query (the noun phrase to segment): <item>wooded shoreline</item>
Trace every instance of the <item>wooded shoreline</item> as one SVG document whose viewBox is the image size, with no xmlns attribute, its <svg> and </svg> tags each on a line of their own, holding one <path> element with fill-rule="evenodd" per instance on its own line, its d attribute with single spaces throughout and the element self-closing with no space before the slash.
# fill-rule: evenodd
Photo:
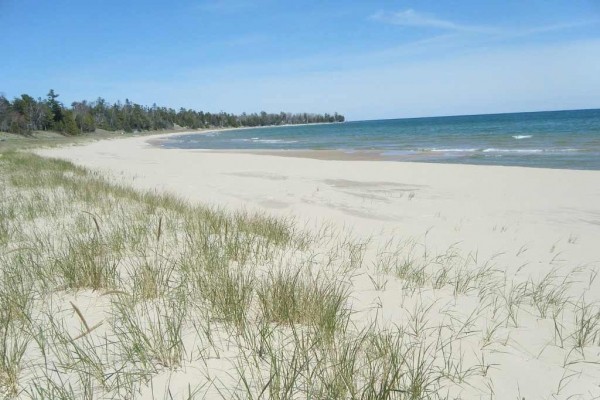
<svg viewBox="0 0 600 400">
<path fill-rule="evenodd" d="M 42 131 L 54 131 L 70 135 L 94 132 L 98 129 L 109 131 L 140 132 L 182 128 L 191 129 L 251 127 L 264 126 L 344 122 L 346 117 L 337 113 L 332 114 L 276 112 L 242 113 L 238 115 L 221 111 L 215 113 L 183 108 L 176 109 L 156 105 L 146 106 L 135 103 L 127 99 L 123 102 L 111 103 L 100 97 L 94 101 L 74 101 L 69 108 L 58 100 L 59 95 L 51 89 L 44 100 L 40 96 L 36 99 L 25 93 L 11 102 L 5 96 L 0 94 L 0 131 L 21 134 L 27 134 L 37 130 Z"/>
</svg>

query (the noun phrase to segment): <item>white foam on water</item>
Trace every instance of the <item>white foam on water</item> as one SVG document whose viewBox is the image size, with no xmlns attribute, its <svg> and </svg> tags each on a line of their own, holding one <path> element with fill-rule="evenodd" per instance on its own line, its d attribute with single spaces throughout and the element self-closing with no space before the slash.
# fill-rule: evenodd
<svg viewBox="0 0 600 400">
<path fill-rule="evenodd" d="M 299 142 L 294 140 L 274 139 L 270 139 L 250 138 L 233 138 L 235 139 L 231 139 L 231 141 L 238 142 L 250 142 L 254 143 L 275 144 L 290 144 Z"/>
<path fill-rule="evenodd" d="M 441 149 L 434 148 L 429 151 L 436 152 L 475 152 L 480 150 L 476 148 L 459 148 Z"/>
<path fill-rule="evenodd" d="M 532 135 L 516 135 L 511 137 L 513 137 L 513 138 L 518 140 L 532 138 Z"/>
<path fill-rule="evenodd" d="M 483 150 L 484 153 L 542 153 L 546 151 L 542 149 L 504 149 L 492 148 L 488 148 Z"/>
<path fill-rule="evenodd" d="M 271 144 L 288 144 L 297 143 L 298 141 L 291 140 L 275 139 L 267 139 L 251 138 L 252 142 L 258 143 Z"/>
</svg>

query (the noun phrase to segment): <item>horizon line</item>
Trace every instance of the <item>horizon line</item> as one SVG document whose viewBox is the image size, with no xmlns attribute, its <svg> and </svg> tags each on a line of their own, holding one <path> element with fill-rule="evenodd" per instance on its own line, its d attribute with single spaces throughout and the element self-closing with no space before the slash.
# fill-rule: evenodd
<svg viewBox="0 0 600 400">
<path fill-rule="evenodd" d="M 482 116 L 497 115 L 520 114 L 546 113 L 553 112 L 561 112 L 584 111 L 588 111 L 599 110 L 600 112 L 600 107 L 592 107 L 590 108 L 560 109 L 541 110 L 529 111 L 500 112 L 466 114 L 433 115 L 429 116 L 407 117 L 378 118 L 371 119 L 349 120 L 344 121 L 344 123 L 353 122 L 385 121 L 392 120 L 401 120 L 420 119 L 437 118 L 460 117 L 467 117 Z"/>
</svg>

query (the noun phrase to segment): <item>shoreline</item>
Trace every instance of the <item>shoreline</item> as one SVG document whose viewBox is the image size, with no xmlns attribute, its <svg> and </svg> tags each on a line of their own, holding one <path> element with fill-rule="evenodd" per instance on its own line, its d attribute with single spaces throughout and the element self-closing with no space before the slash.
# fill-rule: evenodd
<svg viewBox="0 0 600 400">
<path fill-rule="evenodd" d="M 332 123 L 316 123 L 312 124 L 303 124 L 245 127 L 209 128 L 194 130 L 181 128 L 177 129 L 128 133 L 97 130 L 96 132 L 74 136 L 67 136 L 51 131 L 36 131 L 30 136 L 0 132 L 0 150 L 48 148 L 65 146 L 82 145 L 98 141 L 114 140 L 143 139 L 146 144 L 162 150 L 177 150 L 223 154 L 240 154 L 259 155 L 288 158 L 297 158 L 327 161 L 369 161 L 418 164 L 458 165 L 471 166 L 537 169 L 548 170 L 571 171 L 600 171 L 600 169 L 579 167 L 580 168 L 566 167 L 491 163 L 477 162 L 448 161 L 447 156 L 443 151 L 396 155 L 385 155 L 383 150 L 302 149 L 223 149 L 162 147 L 161 143 L 169 138 L 185 135 L 201 135 L 236 130 L 246 130 L 316 125 L 328 125 Z"/>
<path fill-rule="evenodd" d="M 126 138 L 118 141 L 97 141 L 77 146 L 77 150 L 71 150 L 67 147 L 38 151 L 37 153 L 67 159 L 83 166 L 102 169 L 112 174 L 136 177 L 135 185 L 145 189 L 160 188 L 200 202 L 287 214 L 333 216 L 344 225 L 347 217 L 358 218 L 359 225 L 366 220 L 385 220 L 386 210 L 392 211 L 392 205 L 402 203 L 399 199 L 410 194 L 410 188 L 429 187 L 435 189 L 442 186 L 446 197 L 454 197 L 452 191 L 475 191 L 478 197 L 484 197 L 489 201 L 487 192 L 519 193 L 525 197 L 536 197 L 528 203 L 547 203 L 546 194 L 551 191 L 556 198 L 577 203 L 580 189 L 592 196 L 595 179 L 600 179 L 600 171 L 512 166 L 432 163 L 364 159 L 351 157 L 339 160 L 329 151 L 312 151 L 301 154 L 286 152 L 195 149 L 166 149 L 156 145 L 157 141 L 183 132 L 172 132 Z M 561 189 L 557 183 L 577 182 L 582 179 L 590 182 L 586 185 L 579 184 Z M 356 182 L 356 187 L 341 187 L 332 182 L 345 180 Z M 203 180 L 197 181 L 194 173 L 201 167 Z M 502 207 L 502 198 L 494 199 L 494 207 Z M 401 220 L 409 216 L 401 214 L 390 220 Z M 288 193 L 281 193 L 282 184 L 288 189 Z M 245 191 L 245 185 L 259 184 Z M 421 213 L 430 214 L 432 210 L 423 209 Z M 458 221 L 467 215 L 455 215 Z M 210 133 L 217 130 L 208 130 L 198 134 Z M 333 208 L 334 213 L 323 211 Z M 423 228 L 418 234 L 425 234 Z M 532 184 L 539 193 L 534 192 Z"/>
<path fill-rule="evenodd" d="M 234 130 L 259 129 L 273 127 L 288 127 L 312 125 L 326 125 L 331 123 L 311 123 L 306 124 L 293 124 L 266 126 L 246 127 L 198 128 L 200 129 L 179 128 L 159 130 L 135 132 L 127 133 L 123 131 L 107 131 L 102 129 L 98 129 L 94 132 L 83 133 L 76 135 L 67 135 L 54 131 L 34 131 L 28 135 L 18 134 L 0 131 L 0 150 L 21 149 L 32 149 L 48 147 L 78 145 L 85 144 L 97 141 L 124 139 L 143 138 L 154 141 L 159 141 L 166 138 L 180 135 L 197 134 L 205 134 L 215 132 Z"/>
<path fill-rule="evenodd" d="M 322 148 L 310 148 L 304 141 L 292 134 L 289 139 L 294 145 L 282 145 L 278 143 L 288 143 L 284 130 L 275 133 L 257 132 L 255 137 L 248 133 L 230 134 L 223 138 L 207 138 L 205 143 L 200 139 L 193 139 L 194 132 L 183 134 L 192 137 L 182 141 L 168 141 L 169 134 L 148 142 L 154 146 L 169 150 L 187 150 L 220 153 L 233 153 L 343 161 L 377 161 L 423 163 L 431 164 L 497 166 L 586 171 L 600 171 L 600 165 L 595 157 L 596 152 L 573 149 L 562 150 L 548 149 L 503 147 L 493 148 L 467 148 L 463 151 L 459 148 L 416 148 L 405 150 L 392 150 L 388 148 L 364 148 L 359 143 L 358 148 L 337 145 L 326 144 L 322 146 L 317 146 L 318 140 L 312 145 Z M 198 134 L 226 131 L 230 129 L 204 131 Z M 269 129 L 264 127 L 253 127 L 248 129 Z M 272 146 L 260 143 L 277 143 Z M 284 138 L 278 140 L 279 134 Z"/>
<path fill-rule="evenodd" d="M 298 150 L 279 149 L 275 150 L 263 149 L 213 149 L 173 148 L 161 147 L 159 143 L 151 143 L 155 146 L 165 150 L 183 150 L 209 152 L 219 154 L 244 154 L 259 155 L 290 158 L 300 158 L 327 161 L 367 161 L 418 164 L 456 165 L 482 167 L 517 168 L 568 171 L 600 171 L 599 169 L 588 168 L 558 167 L 553 166 L 547 167 L 522 165 L 508 164 L 492 164 L 468 162 L 450 162 L 443 158 L 445 154 L 441 153 L 437 156 L 440 161 L 435 161 L 436 156 L 428 153 L 426 156 L 422 154 L 407 155 L 399 157 L 387 156 L 381 154 L 382 150 L 358 150 L 354 151 L 314 149 Z M 427 160 L 422 159 L 427 156 Z"/>
</svg>

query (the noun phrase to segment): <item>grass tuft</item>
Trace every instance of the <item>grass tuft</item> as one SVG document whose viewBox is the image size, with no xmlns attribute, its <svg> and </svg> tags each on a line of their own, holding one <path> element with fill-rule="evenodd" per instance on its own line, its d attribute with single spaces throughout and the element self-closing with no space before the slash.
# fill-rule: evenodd
<svg viewBox="0 0 600 400">
<path fill-rule="evenodd" d="M 257 294 L 262 314 L 265 320 L 278 324 L 288 325 L 297 324 L 307 325 L 316 329 L 326 337 L 331 337 L 339 328 L 345 324 L 349 315 L 349 311 L 347 307 L 348 295 L 347 289 L 342 284 L 317 277 L 307 276 L 300 271 L 284 271 L 270 272 L 267 277 L 258 285 Z"/>
</svg>

